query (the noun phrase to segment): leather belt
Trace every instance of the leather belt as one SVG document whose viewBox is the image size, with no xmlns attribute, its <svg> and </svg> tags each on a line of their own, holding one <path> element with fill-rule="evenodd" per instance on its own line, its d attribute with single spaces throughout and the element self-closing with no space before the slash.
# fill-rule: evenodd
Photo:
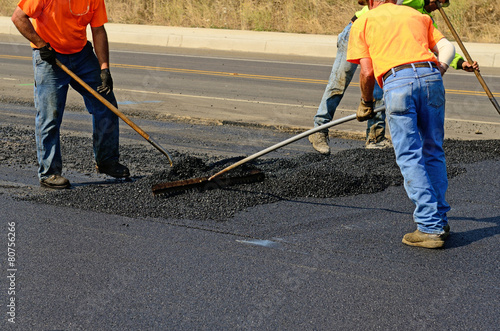
<svg viewBox="0 0 500 331">
<path fill-rule="evenodd" d="M 419 62 L 421 63 L 406 64 L 395 67 L 390 70 L 384 74 L 383 78 L 384 82 L 393 72 L 397 72 L 404 69 L 414 68 L 419 68 L 428 67 L 429 69 L 429 63 L 433 68 L 437 68 L 437 65 L 433 62 Z"/>
</svg>

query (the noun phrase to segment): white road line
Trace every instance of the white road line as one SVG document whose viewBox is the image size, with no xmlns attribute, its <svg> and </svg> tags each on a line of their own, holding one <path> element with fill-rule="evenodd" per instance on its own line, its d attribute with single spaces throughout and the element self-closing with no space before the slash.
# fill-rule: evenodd
<svg viewBox="0 0 500 331">
<path fill-rule="evenodd" d="M 496 125 L 500 125 L 500 122 L 492 122 L 482 121 L 468 120 L 464 119 L 446 118 L 445 116 L 445 121 L 450 121 L 463 122 L 479 124 Z"/>
<path fill-rule="evenodd" d="M 317 106 L 312 106 L 292 104 L 281 103 L 262 101 L 249 100 L 241 99 L 237 99 L 218 97 L 214 97 L 194 95 L 183 94 L 163 92 L 149 91 L 140 90 L 122 89 L 115 88 L 114 91 L 121 91 L 137 93 L 153 94 L 158 95 L 163 95 L 177 97 L 182 97 L 203 99 L 223 101 L 238 102 L 250 103 L 255 104 L 274 105 L 290 107 L 307 108 L 317 109 Z"/>
<path fill-rule="evenodd" d="M 124 89 L 120 89 L 116 88 L 115 91 L 121 91 L 128 92 L 149 94 L 162 95 L 176 97 L 181 97 L 201 99 L 222 101 L 235 102 L 239 102 L 255 104 L 268 105 L 289 107 L 302 108 L 313 109 L 317 109 L 317 106 L 312 106 L 293 104 L 280 103 L 272 102 L 251 100 L 214 97 L 194 95 L 183 94 L 163 92 L 149 91 L 140 90 Z M 500 121 L 498 122 L 477 121 L 473 120 L 450 118 L 445 118 L 445 121 L 465 122 L 470 123 L 481 124 L 496 125 L 500 125 Z M 339 110 L 355 113 L 355 110 L 340 109 Z"/>
</svg>

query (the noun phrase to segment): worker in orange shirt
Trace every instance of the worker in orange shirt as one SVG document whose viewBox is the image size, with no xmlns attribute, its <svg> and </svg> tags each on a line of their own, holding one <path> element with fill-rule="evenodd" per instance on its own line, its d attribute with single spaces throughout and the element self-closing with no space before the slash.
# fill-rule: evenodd
<svg viewBox="0 0 500 331">
<path fill-rule="evenodd" d="M 42 186 L 54 189 L 62 189 L 71 187 L 69 180 L 62 176 L 62 160 L 60 146 L 60 129 L 69 85 L 82 95 L 87 109 L 93 118 L 93 142 L 94 154 L 97 171 L 118 178 L 129 177 L 130 173 L 127 167 L 119 163 L 119 134 L 118 117 L 56 65 L 56 59 L 69 68 L 86 83 L 97 91 L 111 103 L 117 105 L 113 90 L 113 83 L 109 68 L 109 49 L 107 35 L 104 25 L 107 21 L 107 16 L 104 0 L 71 0 L 66 2 L 42 0 L 20 0 L 12 16 L 12 21 L 22 35 L 31 42 L 35 84 L 34 91 L 36 114 L 36 132 L 37 155 L 39 164 L 38 177 Z M 90 23 L 95 51 L 92 44 L 87 40 L 86 29 Z"/>
<path fill-rule="evenodd" d="M 408 245 L 429 248 L 442 248 L 450 230 L 447 215 L 450 207 L 445 198 L 448 185 L 445 156 L 443 148 L 444 130 L 445 94 L 442 77 L 455 55 L 454 47 L 434 26 L 430 17 L 406 6 L 396 6 L 396 0 L 369 0 L 370 11 L 360 17 L 352 26 L 348 47 L 347 61 L 361 65 L 360 80 L 361 100 L 357 113 L 360 118 L 369 118 L 373 110 L 373 90 L 376 81 L 383 88 L 386 111 L 397 163 L 404 178 L 404 186 L 409 197 L 414 203 L 416 207 L 413 214 L 417 226 L 417 230 L 404 236 L 402 242 Z M 438 55 L 438 59 L 430 50 Z"/>
</svg>

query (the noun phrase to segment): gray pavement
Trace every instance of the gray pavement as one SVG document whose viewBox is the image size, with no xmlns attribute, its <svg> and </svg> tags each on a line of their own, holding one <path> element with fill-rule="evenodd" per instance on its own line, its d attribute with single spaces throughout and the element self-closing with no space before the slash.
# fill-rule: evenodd
<svg viewBox="0 0 500 331">
<path fill-rule="evenodd" d="M 433 330 L 495 330 L 499 310 L 498 259 L 500 224 L 499 184 L 490 181 L 483 173 L 498 168 L 499 162 L 488 161 L 467 167 L 467 173 L 450 182 L 449 200 L 454 207 L 450 215 L 452 234 L 445 250 L 433 251 L 409 248 L 401 244 L 399 234 L 412 230 L 410 205 L 401 187 L 394 187 L 378 194 L 334 199 L 303 199 L 262 206 L 239 214 L 221 229 L 194 221 L 131 218 L 13 200 L 4 195 L 0 195 L 0 206 L 4 221 L 15 222 L 18 252 L 16 326 L 6 322 L 8 329 L 29 330 L 316 330 L 418 329 Z M 244 228 L 253 223 L 252 235 Z M 2 291 L 2 302 L 7 303 L 6 292 Z"/>
</svg>

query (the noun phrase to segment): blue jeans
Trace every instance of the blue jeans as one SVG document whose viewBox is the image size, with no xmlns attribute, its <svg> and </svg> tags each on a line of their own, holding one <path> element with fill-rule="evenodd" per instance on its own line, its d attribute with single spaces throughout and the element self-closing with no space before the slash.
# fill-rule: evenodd
<svg viewBox="0 0 500 331">
<path fill-rule="evenodd" d="M 60 68 L 56 65 L 51 65 L 40 58 L 39 50 L 34 49 L 32 53 L 35 83 L 34 92 L 36 115 L 36 132 L 37 155 L 39 166 L 38 174 L 40 181 L 52 175 L 62 173 L 62 160 L 60 146 L 60 131 L 69 85 L 82 95 L 87 109 L 93 118 L 93 144 L 94 156 L 97 163 L 119 159 L 119 132 L 118 117 L 101 102 L 74 80 Z M 57 54 L 57 59 L 72 71 L 91 87 L 95 90 L 101 83 L 99 62 L 89 41 L 82 51 L 74 54 Z M 112 92 L 103 96 L 116 107 L 116 100 Z"/>
<path fill-rule="evenodd" d="M 338 36 L 337 43 L 337 55 L 334 62 L 329 79 L 314 119 L 314 127 L 320 126 L 329 122 L 333 119 L 335 112 L 343 97 L 354 75 L 357 68 L 356 64 L 351 63 L 346 60 L 347 55 L 348 44 L 352 23 L 351 21 Z M 375 117 L 367 122 L 367 138 L 369 134 L 370 128 L 375 125 L 381 128 L 376 131 L 381 133 L 385 137 L 385 118 L 386 116 L 384 112 L 379 112 Z M 376 83 L 374 93 L 374 98 L 377 102 L 377 105 L 381 105 L 380 103 L 383 97 L 383 91 Z"/>
<path fill-rule="evenodd" d="M 444 232 L 443 228 L 448 222 L 446 213 L 451 209 L 445 199 L 445 195 L 448 185 L 445 155 L 442 147 L 444 135 L 445 92 L 439 69 L 429 67 L 422 68 L 411 68 L 392 73 L 384 82 L 384 97 L 386 104 L 386 112 L 398 165 L 404 178 L 404 186 L 409 198 L 415 203 L 414 219 L 417 224 L 417 228 L 422 232 L 439 234 Z"/>
</svg>

